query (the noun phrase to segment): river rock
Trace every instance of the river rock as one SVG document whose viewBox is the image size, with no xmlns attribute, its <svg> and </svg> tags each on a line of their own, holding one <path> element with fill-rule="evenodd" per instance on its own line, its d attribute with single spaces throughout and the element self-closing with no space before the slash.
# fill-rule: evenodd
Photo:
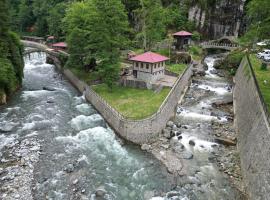
<svg viewBox="0 0 270 200">
<path fill-rule="evenodd" d="M 180 143 L 178 145 L 173 148 L 174 152 L 182 154 L 182 153 L 185 149 L 184 145 Z"/>
<path fill-rule="evenodd" d="M 226 146 L 235 146 L 236 145 L 236 141 L 230 140 L 232 139 L 220 138 L 216 138 L 213 140 L 217 143 L 222 144 Z"/>
<path fill-rule="evenodd" d="M 103 186 L 101 186 L 97 188 L 95 192 L 96 197 L 99 198 L 104 198 L 107 193 L 107 192 Z"/>
<path fill-rule="evenodd" d="M 190 140 L 189 143 L 189 145 L 194 146 L 195 146 L 195 142 L 192 140 Z"/>
<path fill-rule="evenodd" d="M 43 89 L 43 90 L 50 91 L 56 91 L 56 89 L 52 87 L 48 86 L 44 86 Z"/>
<path fill-rule="evenodd" d="M 72 164 L 68 164 L 64 170 L 65 171 L 68 173 L 72 173 L 74 170 L 74 165 Z"/>
<path fill-rule="evenodd" d="M 180 196 L 180 193 L 177 191 L 171 191 L 166 194 L 166 198 L 170 198 L 168 199 Z"/>
<path fill-rule="evenodd" d="M 172 121 L 168 121 L 167 123 L 167 127 L 173 128 L 174 124 Z"/>
<path fill-rule="evenodd" d="M 163 128 L 163 133 L 164 137 L 166 137 L 168 139 L 172 138 L 171 137 L 171 130 L 168 130 L 166 127 L 164 130 Z"/>
<path fill-rule="evenodd" d="M 141 147 L 141 149 L 145 151 L 149 151 L 151 149 L 151 145 L 145 144 L 144 143 Z"/>
</svg>

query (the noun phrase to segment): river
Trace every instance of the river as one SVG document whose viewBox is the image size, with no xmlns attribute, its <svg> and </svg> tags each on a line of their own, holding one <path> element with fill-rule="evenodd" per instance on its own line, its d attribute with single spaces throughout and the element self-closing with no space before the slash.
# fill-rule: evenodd
<svg viewBox="0 0 270 200">
<path fill-rule="evenodd" d="M 189 90 L 186 95 L 184 101 L 178 108 L 175 123 L 181 123 L 181 137 L 176 138 L 193 155 L 192 159 L 182 159 L 186 175 L 177 179 L 167 172 L 166 168 L 149 153 L 143 151 L 138 147 L 123 141 L 114 133 L 99 114 L 53 66 L 45 63 L 45 53 L 34 53 L 25 58 L 25 63 L 23 87 L 6 106 L 0 107 L 0 199 L 9 200 L 13 199 L 38 200 L 48 199 L 53 200 L 79 200 L 83 199 L 98 200 L 102 199 L 113 200 L 151 200 L 167 199 L 173 200 L 218 199 L 237 199 L 236 192 L 230 185 L 228 180 L 209 159 L 210 155 L 229 152 L 214 142 L 210 133 L 216 123 L 226 126 L 229 114 L 224 111 L 212 108 L 212 103 L 232 95 L 230 84 L 215 74 L 211 64 L 214 60 L 210 57 L 206 61 L 210 67 L 206 72 L 206 76 L 202 78 L 194 78 Z M 190 146 L 191 139 L 196 143 Z"/>
<path fill-rule="evenodd" d="M 0 146 L 1 154 L 0 172 L 2 180 L 0 196 L 4 199 L 58 199 L 95 199 L 95 192 L 106 192 L 106 199 L 124 200 L 129 199 L 142 199 L 150 193 L 158 195 L 169 190 L 172 186 L 172 182 L 165 168 L 148 153 L 141 151 L 139 147 L 129 144 L 124 144 L 107 125 L 103 119 L 92 106 L 85 101 L 84 97 L 80 95 L 68 81 L 63 78 L 61 74 L 56 71 L 54 66 L 45 63 L 45 54 L 35 53 L 25 59 L 24 77 L 22 90 L 17 93 L 8 105 L 1 107 L 0 122 Z"/>
</svg>

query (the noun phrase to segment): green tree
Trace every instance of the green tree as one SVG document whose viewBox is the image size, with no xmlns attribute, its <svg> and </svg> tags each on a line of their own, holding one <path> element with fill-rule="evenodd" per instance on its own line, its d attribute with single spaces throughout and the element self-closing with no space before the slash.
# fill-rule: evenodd
<svg viewBox="0 0 270 200">
<path fill-rule="evenodd" d="M 145 50 L 149 50 L 153 47 L 154 43 L 155 43 L 163 39 L 166 34 L 166 27 L 165 12 L 164 8 L 163 8 L 160 0 L 140 0 L 140 6 L 141 6 L 137 11 L 137 16 L 138 14 L 140 20 L 139 25 L 140 23 L 140 29 L 137 35 L 137 39 L 143 48 Z"/>
<path fill-rule="evenodd" d="M 10 94 L 15 91 L 22 81 L 23 73 L 23 60 L 22 53 L 23 49 L 19 39 L 16 34 L 10 31 L 10 25 L 8 9 L 7 5 L 8 5 L 6 0 L 0 0 L 0 91 L 5 93 Z"/>
<path fill-rule="evenodd" d="M 250 23 L 248 29 L 248 31 L 242 39 L 243 42 L 248 44 L 249 43 L 253 43 L 259 40 L 265 39 L 269 39 L 270 25 L 270 13 L 269 15 L 270 9 L 270 1 L 268 0 L 252 0 L 248 3 L 247 8 L 247 14 L 249 18 Z"/>
<path fill-rule="evenodd" d="M 119 67 L 120 49 L 121 49 L 128 45 L 127 34 L 129 30 L 127 16 L 124 6 L 120 0 L 87 0 L 89 1 L 75 3 L 68 9 L 66 17 L 64 18 L 65 28 L 68 40 L 67 40 L 70 50 L 71 55 L 68 62 L 68 66 L 76 66 L 83 67 L 88 66 L 93 59 L 99 60 L 97 69 L 104 82 L 112 89 L 112 83 L 119 77 Z M 77 41 L 81 39 L 84 41 Z"/>
</svg>

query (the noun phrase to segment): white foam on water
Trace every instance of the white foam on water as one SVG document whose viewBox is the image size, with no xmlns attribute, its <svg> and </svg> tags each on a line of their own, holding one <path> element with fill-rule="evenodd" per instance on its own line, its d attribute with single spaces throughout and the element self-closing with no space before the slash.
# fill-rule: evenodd
<svg viewBox="0 0 270 200">
<path fill-rule="evenodd" d="M 0 137 L 0 150 L 1 150 L 7 145 L 11 143 L 15 140 L 14 136 L 10 135 L 11 136 L 6 136 L 3 134 L 1 134 Z"/>
<path fill-rule="evenodd" d="M 202 152 L 206 151 L 210 152 L 214 150 L 213 149 L 212 145 L 217 145 L 219 144 L 203 140 L 198 138 L 194 136 L 191 136 L 188 134 L 183 133 L 182 136 L 181 143 L 189 150 L 196 150 Z M 195 142 L 195 146 L 191 146 L 189 143 L 190 139 L 191 140 Z"/>
<path fill-rule="evenodd" d="M 35 122 L 32 122 L 28 123 L 24 123 L 22 128 L 21 131 L 24 131 L 33 129 L 35 126 Z"/>
<path fill-rule="evenodd" d="M 202 122 L 209 121 L 209 122 L 213 121 L 222 122 L 226 122 L 227 120 L 227 118 L 225 117 L 218 118 L 218 117 L 205 114 L 202 114 L 185 110 L 182 108 L 181 112 L 177 115 L 180 117 L 183 117 L 185 119 L 189 119 L 195 121 Z"/>
<path fill-rule="evenodd" d="M 23 91 L 22 96 L 24 100 L 28 100 L 30 98 L 37 98 L 41 97 L 50 93 L 52 91 L 42 90 L 37 90 L 35 91 Z"/>
<path fill-rule="evenodd" d="M 144 172 L 146 172 L 144 170 L 146 169 L 142 168 L 138 170 L 133 174 L 133 178 L 137 179 L 141 178 L 145 176 Z"/>
<path fill-rule="evenodd" d="M 231 93 L 232 92 L 229 92 L 226 88 L 222 87 L 213 87 L 205 84 L 201 84 L 197 87 L 204 90 L 209 90 L 214 92 L 219 95 L 223 95 Z"/>
<path fill-rule="evenodd" d="M 86 155 L 83 155 L 80 157 L 79 158 L 77 161 L 79 162 L 84 161 L 88 164 L 89 164 L 89 161 Z"/>
<path fill-rule="evenodd" d="M 60 136 L 56 137 L 56 140 L 62 142 L 66 143 L 70 143 L 76 146 L 76 148 L 81 148 L 89 150 L 90 149 L 92 154 L 102 159 L 107 159 L 108 156 L 110 156 L 110 159 L 116 159 L 116 161 L 120 166 L 122 161 L 126 163 L 130 163 L 130 164 L 134 165 L 135 163 L 134 159 L 128 155 L 127 151 L 124 149 L 116 139 L 114 134 L 110 129 L 106 129 L 102 127 L 94 127 L 96 128 L 92 128 L 82 131 L 80 131 L 77 135 L 71 136 L 72 135 L 66 136 Z"/>
<path fill-rule="evenodd" d="M 167 200 L 165 198 L 161 197 L 153 197 L 149 200 Z"/>
<path fill-rule="evenodd" d="M 93 128 L 93 127 L 97 126 L 97 122 L 102 122 L 103 120 L 103 119 L 100 114 L 95 114 L 90 116 L 80 115 L 72 119 L 70 123 L 72 128 L 78 131 L 84 130 L 89 128 Z"/>
</svg>

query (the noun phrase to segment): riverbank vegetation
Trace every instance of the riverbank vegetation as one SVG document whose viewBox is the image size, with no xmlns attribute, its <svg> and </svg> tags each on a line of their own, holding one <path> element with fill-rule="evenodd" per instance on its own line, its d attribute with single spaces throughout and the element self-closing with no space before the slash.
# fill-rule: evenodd
<svg viewBox="0 0 270 200">
<path fill-rule="evenodd" d="M 152 90 L 131 88 L 119 86 L 114 86 L 112 92 L 108 92 L 108 88 L 104 83 L 99 85 L 93 86 L 93 89 L 102 97 L 113 107 L 124 116 L 129 119 L 143 119 L 150 116 L 156 112 L 159 108 L 164 100 L 167 96 L 170 90 L 169 88 L 164 88 L 158 93 L 156 93 Z"/>
<path fill-rule="evenodd" d="M 268 107 L 268 111 L 270 111 L 270 69 L 265 68 L 263 67 L 262 69 L 262 64 L 261 60 L 260 60 L 256 57 L 257 56 L 253 54 L 251 55 L 250 56 L 250 60 L 254 70 L 256 78 L 258 82 L 259 87 L 265 102 L 266 103 Z"/>
<path fill-rule="evenodd" d="M 5 0 L 1 0 L 0 3 L 0 101 L 3 96 L 12 94 L 22 83 L 23 73 L 24 62 L 23 61 L 23 48 L 17 35 L 10 31 L 10 17 L 9 17 L 7 1 Z"/>
</svg>

